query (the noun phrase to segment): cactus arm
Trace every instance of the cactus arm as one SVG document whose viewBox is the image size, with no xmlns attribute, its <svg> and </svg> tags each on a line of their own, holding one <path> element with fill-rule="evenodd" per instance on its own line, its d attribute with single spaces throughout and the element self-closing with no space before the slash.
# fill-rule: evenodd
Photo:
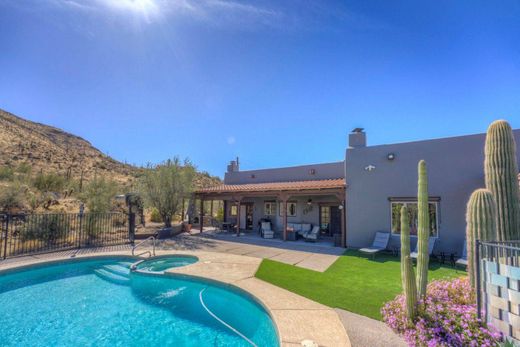
<svg viewBox="0 0 520 347">
<path fill-rule="evenodd" d="M 513 132 L 508 122 L 504 120 L 497 120 L 490 125 L 487 132 L 485 147 L 485 163 L 484 161 L 486 188 L 493 194 L 496 202 L 497 217 L 497 223 L 496 240 L 501 241 L 520 239 L 520 195 L 518 181 L 518 165 L 516 155 L 516 145 Z"/>
<path fill-rule="evenodd" d="M 410 257 L 410 230 L 408 210 L 404 205 L 401 209 L 401 273 L 402 285 L 406 301 L 406 312 L 409 322 L 413 322 L 416 314 L 417 296 L 417 290 L 412 261 Z"/>
<path fill-rule="evenodd" d="M 428 273 L 429 261 L 428 245 L 430 230 L 429 212 L 428 191 L 428 182 L 426 164 L 425 160 L 421 160 L 418 165 L 418 242 L 417 273 L 417 279 L 418 293 L 419 297 L 423 297 L 426 293 Z"/>
<path fill-rule="evenodd" d="M 482 241 L 493 240 L 496 234 L 496 228 L 497 212 L 496 203 L 492 193 L 486 189 L 478 189 L 472 193 L 467 205 L 466 220 L 466 235 L 468 263 L 468 270 L 471 285 L 475 288 L 477 261 L 474 253 L 475 247 L 475 243 L 477 239 Z"/>
</svg>

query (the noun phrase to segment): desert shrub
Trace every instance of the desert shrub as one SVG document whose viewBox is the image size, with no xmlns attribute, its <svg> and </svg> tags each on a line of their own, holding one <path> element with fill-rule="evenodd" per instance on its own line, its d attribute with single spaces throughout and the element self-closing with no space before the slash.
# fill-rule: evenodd
<svg viewBox="0 0 520 347">
<path fill-rule="evenodd" d="M 182 206 L 183 200 L 191 191 L 195 174 L 195 168 L 187 159 L 182 165 L 178 158 L 174 158 L 154 167 L 148 169 L 140 179 L 140 184 L 139 189 L 147 204 L 149 206 L 157 209 L 166 227 L 170 227 L 171 223 L 172 217 L 180 212 Z"/>
<path fill-rule="evenodd" d="M 25 198 L 26 187 L 19 184 L 14 184 L 6 186 L 0 186 L 0 211 L 4 211 L 9 212 L 18 209 L 23 209 L 25 205 L 26 196 Z"/>
<path fill-rule="evenodd" d="M 4 167 L 0 167 L 0 181 L 12 181 L 14 178 L 14 172 L 12 168 L 7 166 L 2 166 Z"/>
<path fill-rule="evenodd" d="M 152 222 L 159 223 L 163 221 L 161 216 L 158 211 L 157 208 L 152 208 L 150 214 L 150 221 Z"/>
<path fill-rule="evenodd" d="M 20 237 L 22 241 L 37 240 L 41 241 L 47 244 L 52 244 L 68 235 L 70 231 L 70 222 L 67 215 L 48 214 L 46 215 L 26 215 L 24 225 L 20 231 Z"/>
<path fill-rule="evenodd" d="M 34 177 L 33 182 L 33 186 L 37 189 L 42 192 L 60 192 L 63 190 L 67 183 L 65 178 L 57 174 L 53 173 L 46 174 L 44 173 L 39 173 Z"/>
<path fill-rule="evenodd" d="M 31 165 L 27 163 L 20 163 L 16 169 L 16 171 L 17 173 L 27 175 L 31 173 L 32 169 Z"/>
<path fill-rule="evenodd" d="M 418 309 L 417 316 L 413 322 L 409 322 L 405 311 L 406 302 L 403 294 L 398 295 L 394 300 L 387 303 L 382 309 L 382 314 L 384 322 L 397 333 L 403 336 L 409 346 L 448 347 L 459 347 L 496 346 L 500 336 L 495 330 L 485 325 L 477 316 L 476 299 L 468 278 L 461 278 L 453 280 L 434 281 L 428 285 L 426 297 L 418 302 Z"/>
<path fill-rule="evenodd" d="M 117 192 L 118 186 L 116 182 L 102 178 L 95 178 L 88 183 L 85 187 L 83 192 L 81 195 L 81 199 L 86 205 L 90 213 L 104 213 L 110 211 L 114 202 L 113 199 Z"/>
</svg>

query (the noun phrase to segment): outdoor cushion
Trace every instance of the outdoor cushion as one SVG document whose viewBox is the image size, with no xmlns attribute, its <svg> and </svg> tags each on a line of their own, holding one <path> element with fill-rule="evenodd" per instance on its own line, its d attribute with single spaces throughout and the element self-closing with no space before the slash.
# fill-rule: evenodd
<svg viewBox="0 0 520 347">
<path fill-rule="evenodd" d="M 435 243 L 437 240 L 437 238 L 435 237 L 429 237 L 428 248 L 428 254 L 431 255 L 432 255 L 435 244 Z M 418 255 L 418 241 L 416 245 L 415 251 L 410 254 L 412 255 L 410 255 L 412 259 L 417 259 Z"/>
<path fill-rule="evenodd" d="M 264 230 L 262 234 L 263 238 L 273 238 L 274 236 L 274 232 L 271 230 Z"/>
<path fill-rule="evenodd" d="M 358 251 L 365 253 L 375 255 L 375 253 L 379 252 L 387 248 L 388 243 L 390 238 L 390 233 L 386 232 L 376 232 L 376 234 L 372 245 L 368 247 L 362 248 Z"/>
<path fill-rule="evenodd" d="M 262 231 L 270 231 L 271 229 L 271 223 L 269 222 L 262 222 L 261 225 Z"/>
<path fill-rule="evenodd" d="M 315 241 L 318 239 L 319 231 L 320 230 L 319 226 L 315 226 L 310 232 L 305 235 L 304 236 L 305 239 L 309 241 Z"/>
</svg>

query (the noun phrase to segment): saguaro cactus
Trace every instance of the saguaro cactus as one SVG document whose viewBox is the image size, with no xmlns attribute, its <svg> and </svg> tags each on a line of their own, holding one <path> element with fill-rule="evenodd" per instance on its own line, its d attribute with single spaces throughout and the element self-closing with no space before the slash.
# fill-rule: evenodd
<svg viewBox="0 0 520 347">
<path fill-rule="evenodd" d="M 468 270 L 471 284 L 475 288 L 477 261 L 474 253 L 475 247 L 475 243 L 477 239 L 484 241 L 494 239 L 496 232 L 496 221 L 497 217 L 496 210 L 496 203 L 492 193 L 486 189 L 478 189 L 472 193 L 467 205 L 466 220 L 467 224 L 466 231 Z"/>
<path fill-rule="evenodd" d="M 428 197 L 428 180 L 425 160 L 421 160 L 418 165 L 418 244 L 417 273 L 417 279 L 418 293 L 419 297 L 423 297 L 426 293 L 429 261 L 429 257 L 428 246 L 430 230 L 430 225 Z"/>
<path fill-rule="evenodd" d="M 497 208 L 497 241 L 503 241 L 520 239 L 520 197 L 518 179 L 518 167 L 516 155 L 516 145 L 513 133 L 511 127 L 507 121 L 503 120 L 497 120 L 490 125 L 487 132 L 485 147 L 485 175 L 486 187 L 493 195 L 495 199 Z"/>
<path fill-rule="evenodd" d="M 417 301 L 417 290 L 414 270 L 410 254 L 410 228 L 408 210 L 406 206 L 401 207 L 401 273 L 402 285 L 406 301 L 406 315 L 411 323 L 415 317 Z"/>
</svg>

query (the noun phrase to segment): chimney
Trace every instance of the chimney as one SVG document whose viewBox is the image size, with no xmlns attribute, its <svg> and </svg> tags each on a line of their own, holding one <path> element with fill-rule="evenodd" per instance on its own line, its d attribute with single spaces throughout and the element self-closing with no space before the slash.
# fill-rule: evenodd
<svg viewBox="0 0 520 347">
<path fill-rule="evenodd" d="M 367 143 L 366 142 L 366 133 L 365 133 L 363 128 L 356 128 L 352 130 L 352 131 L 349 135 L 349 148 L 357 148 L 366 147 Z"/>
<path fill-rule="evenodd" d="M 230 161 L 230 163 L 227 167 L 227 171 L 228 173 L 233 172 L 239 172 L 239 160 L 237 156 L 236 160 Z"/>
</svg>

